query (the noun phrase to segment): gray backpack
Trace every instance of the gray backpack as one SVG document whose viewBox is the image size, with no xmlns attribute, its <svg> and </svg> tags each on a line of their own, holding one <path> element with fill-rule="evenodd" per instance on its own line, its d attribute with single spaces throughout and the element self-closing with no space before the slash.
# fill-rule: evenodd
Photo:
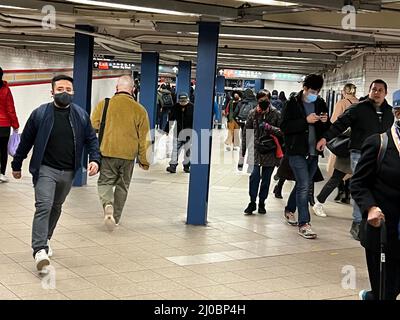
<svg viewBox="0 0 400 320">
<path fill-rule="evenodd" d="M 246 121 L 251 110 L 253 110 L 257 104 L 257 101 L 249 101 L 245 100 L 240 102 L 240 108 L 239 113 L 237 117 L 237 120 L 241 122 L 245 122 Z"/>
</svg>

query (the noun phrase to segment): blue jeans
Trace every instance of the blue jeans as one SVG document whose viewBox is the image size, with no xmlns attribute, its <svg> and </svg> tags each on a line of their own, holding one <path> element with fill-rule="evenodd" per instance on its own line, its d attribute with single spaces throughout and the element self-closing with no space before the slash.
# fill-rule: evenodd
<svg viewBox="0 0 400 320">
<path fill-rule="evenodd" d="M 361 152 L 357 150 L 351 150 L 350 156 L 351 164 L 351 168 L 353 175 L 358 162 L 361 156 Z M 362 217 L 361 211 L 358 205 L 352 199 L 353 205 L 353 221 L 358 224 L 361 223 Z"/>
<path fill-rule="evenodd" d="M 164 109 L 163 110 L 160 114 L 160 118 L 159 129 L 166 131 L 167 128 L 165 128 L 169 125 L 168 121 L 169 111 L 170 110 Z"/>
<path fill-rule="evenodd" d="M 270 184 L 272 174 L 274 170 L 274 167 L 267 167 L 255 165 L 249 179 L 249 193 L 251 202 L 256 202 L 257 194 L 259 198 L 259 203 L 264 203 L 268 195 Z M 262 176 L 261 173 L 261 168 L 262 170 Z M 261 187 L 260 184 L 260 179 L 261 181 Z M 260 186 L 260 191 L 259 189 Z"/>
<path fill-rule="evenodd" d="M 296 181 L 295 187 L 293 189 L 289 197 L 287 205 L 285 209 L 289 211 L 294 213 L 296 210 L 296 206 L 298 209 L 298 222 L 299 226 L 303 225 L 310 222 L 310 215 L 309 211 L 308 202 L 309 189 L 318 166 L 318 156 L 311 156 L 307 157 L 303 156 L 299 156 L 289 156 L 289 164 L 294 174 Z"/>
</svg>

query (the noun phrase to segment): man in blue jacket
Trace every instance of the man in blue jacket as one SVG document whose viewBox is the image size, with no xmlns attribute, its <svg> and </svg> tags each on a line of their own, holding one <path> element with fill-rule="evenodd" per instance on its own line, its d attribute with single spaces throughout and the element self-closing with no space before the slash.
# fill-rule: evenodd
<svg viewBox="0 0 400 320">
<path fill-rule="evenodd" d="M 29 170 L 33 177 L 33 182 L 35 193 L 35 205 L 36 209 L 32 227 L 32 248 L 37 270 L 41 271 L 45 266 L 49 265 L 52 252 L 48 242 L 51 238 L 61 213 L 62 206 L 71 188 L 74 176 L 77 171 L 81 166 L 81 162 L 84 146 L 88 149 L 89 157 L 88 171 L 90 176 L 95 175 L 99 170 L 100 156 L 97 138 L 91 124 L 89 116 L 84 109 L 72 103 L 73 93 L 73 78 L 63 75 L 52 78 L 52 93 L 54 102 L 43 104 L 32 112 L 24 128 L 19 145 L 12 163 L 13 175 L 15 179 L 20 179 L 22 163 L 33 146 L 33 152 L 29 166 Z"/>
</svg>

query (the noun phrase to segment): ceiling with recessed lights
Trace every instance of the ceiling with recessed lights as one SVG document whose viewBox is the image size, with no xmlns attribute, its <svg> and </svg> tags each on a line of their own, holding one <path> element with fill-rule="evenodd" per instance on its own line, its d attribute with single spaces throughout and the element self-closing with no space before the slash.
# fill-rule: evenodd
<svg viewBox="0 0 400 320">
<path fill-rule="evenodd" d="M 56 1 L 23 0 L 0 0 L 0 46 L 22 48 L 73 56 L 75 25 L 91 25 L 93 30 L 87 33 L 95 37 L 95 56 L 112 56 L 120 60 L 140 63 L 140 53 L 144 51 L 159 51 L 161 63 L 175 65 L 181 60 L 191 60 L 195 67 L 199 21 L 221 22 L 218 57 L 218 67 L 266 71 L 300 73 L 329 71 L 366 52 L 400 52 L 400 1 L 334 0 L 275 1 L 271 0 L 188 0 L 184 1 L 170 0 L 78 0 Z M 353 7 L 342 7 L 351 2 Z"/>
</svg>

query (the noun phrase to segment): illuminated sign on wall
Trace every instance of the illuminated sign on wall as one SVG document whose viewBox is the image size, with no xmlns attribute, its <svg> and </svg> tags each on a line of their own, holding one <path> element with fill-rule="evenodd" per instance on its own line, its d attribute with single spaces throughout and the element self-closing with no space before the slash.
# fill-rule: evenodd
<svg viewBox="0 0 400 320">
<path fill-rule="evenodd" d="M 94 69 L 105 70 L 131 70 L 134 68 L 135 64 L 127 62 L 113 61 L 107 61 L 99 60 L 95 60 L 93 63 L 93 65 Z"/>
<path fill-rule="evenodd" d="M 246 70 L 223 69 L 218 72 L 227 78 L 256 79 L 277 80 L 290 81 L 299 82 L 303 81 L 304 75 L 298 74 L 284 73 L 270 72 L 266 72 Z"/>
</svg>

